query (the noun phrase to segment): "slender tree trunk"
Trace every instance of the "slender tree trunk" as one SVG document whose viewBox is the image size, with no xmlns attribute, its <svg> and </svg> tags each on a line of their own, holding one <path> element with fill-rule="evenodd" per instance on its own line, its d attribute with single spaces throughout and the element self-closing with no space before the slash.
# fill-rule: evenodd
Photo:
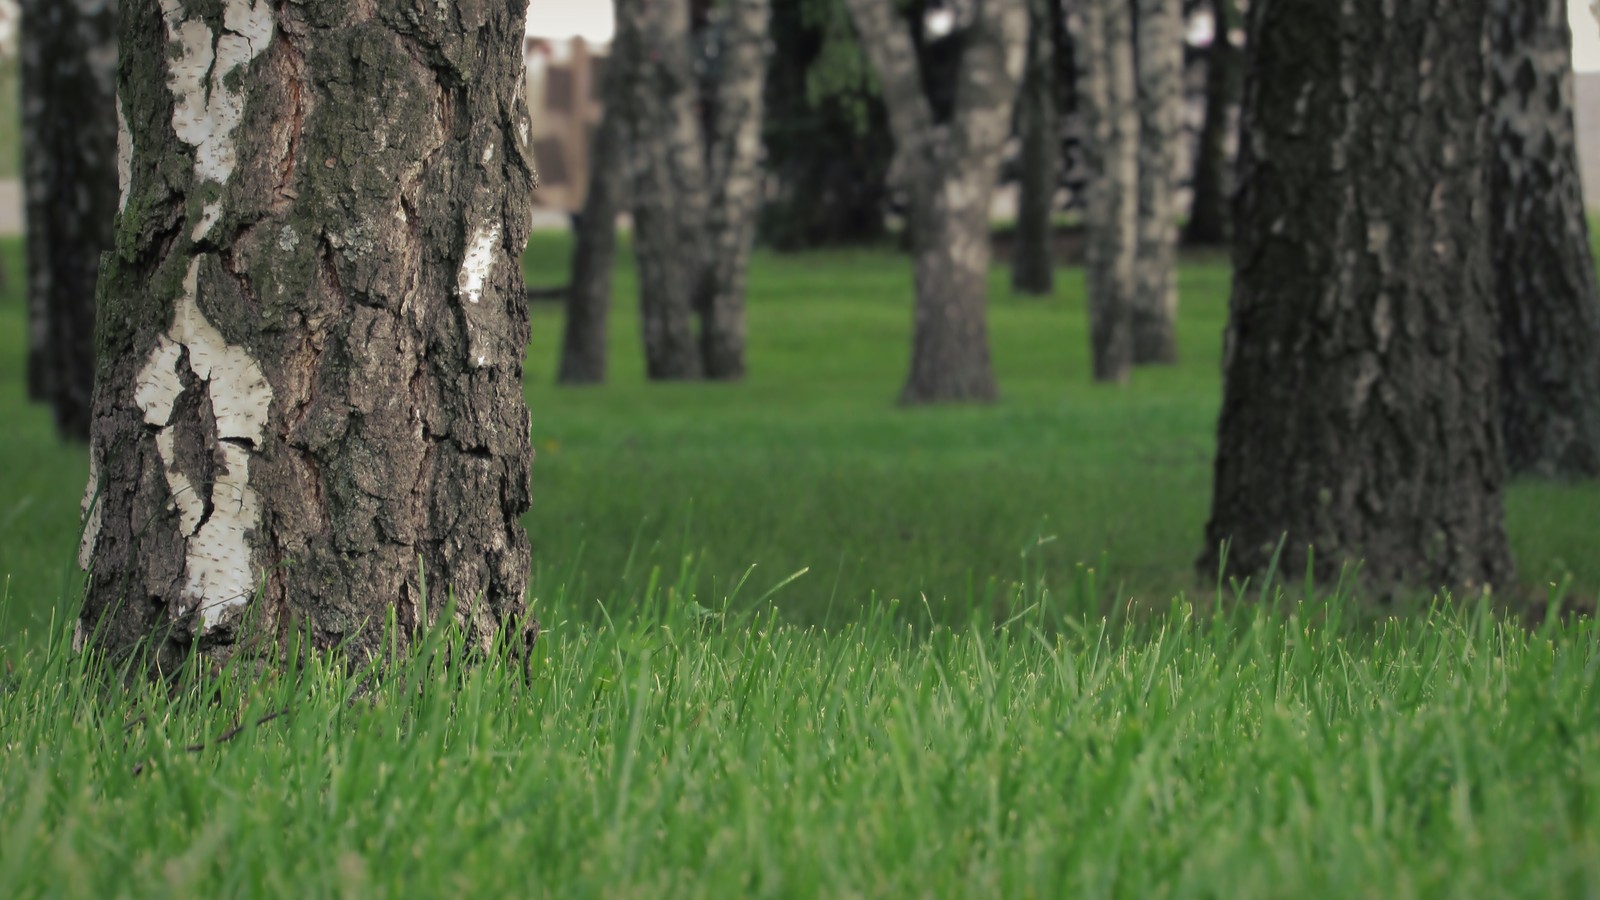
<svg viewBox="0 0 1600 900">
<path fill-rule="evenodd" d="M 763 90 L 767 65 L 768 0 L 730 0 L 720 10 L 718 54 L 722 70 L 716 85 L 713 122 L 708 138 L 710 204 L 706 223 L 707 269 L 704 283 L 701 340 L 704 369 L 709 379 L 740 379 L 746 372 L 746 277 L 760 206 Z"/>
<path fill-rule="evenodd" d="M 1234 129 L 1232 123 L 1242 88 L 1243 57 L 1233 44 L 1231 30 L 1237 18 L 1233 0 L 1210 0 L 1215 24 L 1214 37 L 1207 56 L 1204 117 L 1194 172 L 1190 213 L 1182 238 L 1185 244 L 1198 246 L 1227 244 L 1232 236 L 1231 209 L 1233 161 L 1230 146 Z"/>
<path fill-rule="evenodd" d="M 890 0 L 846 0 L 854 24 L 881 83 L 899 158 L 909 181 L 915 225 L 912 230 L 916 295 L 911 367 L 900 401 L 906 404 L 992 400 L 997 392 L 989 353 L 986 323 L 986 278 L 990 255 L 988 213 L 1002 148 L 1010 130 L 1012 106 L 1025 61 L 1027 12 L 1022 0 L 986 0 L 976 6 L 966 37 L 952 115 L 947 123 L 936 122 L 909 33 Z"/>
<path fill-rule="evenodd" d="M 94 373 L 94 297 L 101 252 L 111 247 L 112 219 L 117 207 L 116 0 L 24 0 L 21 47 L 25 207 L 28 225 L 27 258 L 29 327 L 28 384 L 30 398 L 51 406 L 61 436 L 78 441 L 88 440 Z"/>
<path fill-rule="evenodd" d="M 381 652 L 384 622 L 393 615 L 404 639 L 437 622 L 452 595 L 457 618 L 480 649 L 504 626 L 531 643 L 538 625 L 525 613 L 530 544 L 519 520 L 529 505 L 529 420 L 520 378 L 529 322 L 519 262 L 528 232 L 532 176 L 520 51 L 524 0 L 461 0 L 453 4 L 351 4 L 341 0 L 124 0 L 119 94 L 131 153 L 127 190 L 99 291 L 100 364 L 96 386 L 83 561 L 90 572 L 79 637 L 119 655 L 147 641 L 166 672 L 192 647 L 217 658 L 295 630 L 359 656 Z"/>
<path fill-rule="evenodd" d="M 1012 273 L 1013 291 L 1024 294 L 1050 295 L 1054 287 L 1052 250 L 1054 201 L 1059 180 L 1060 134 L 1055 79 L 1055 40 L 1050 6 L 1058 4 L 1058 0 L 1027 0 L 1029 17 L 1027 62 L 1019 100 L 1018 116 L 1022 147 L 1017 230 Z"/>
<path fill-rule="evenodd" d="M 557 381 L 564 385 L 600 384 L 606 380 L 607 330 L 616 244 L 616 220 L 621 208 L 627 174 L 622 91 L 628 82 L 628 68 L 637 64 L 621 55 L 616 44 L 607 63 L 603 91 L 607 104 L 590 150 L 590 175 L 583 212 L 577 224 L 570 285 L 566 301 L 565 331 Z"/>
<path fill-rule="evenodd" d="M 1381 586 L 1474 588 L 1509 583 L 1515 575 L 1503 524 L 1503 457 L 1499 429 L 1496 319 L 1491 282 L 1486 169 L 1488 150 L 1483 29 L 1488 0 L 1395 6 L 1382 0 L 1355 0 L 1341 4 L 1255 0 L 1251 7 L 1252 62 L 1245 102 L 1235 264 L 1212 513 L 1201 567 L 1214 573 L 1225 540 L 1229 573 L 1260 573 L 1285 534 L 1280 570 L 1301 573 L 1314 546 L 1314 576 L 1328 581 L 1360 559 L 1366 580 Z"/>
<path fill-rule="evenodd" d="M 690 59 L 688 0 L 620 0 L 616 4 L 617 26 L 614 47 L 638 64 L 630 68 L 625 104 L 635 248 L 640 290 L 641 318 L 647 375 L 652 380 L 697 379 L 704 371 L 693 320 L 704 277 L 702 238 L 706 216 L 705 163 L 697 111 L 697 88 Z"/>
<path fill-rule="evenodd" d="M 1138 231 L 1132 318 L 1134 364 L 1176 363 L 1175 321 L 1177 312 L 1175 174 L 1182 133 L 1182 95 L 1184 24 L 1180 0 L 1137 0 L 1137 86 L 1140 127 L 1138 145 Z"/>
<path fill-rule="evenodd" d="M 1084 120 L 1084 156 L 1090 182 L 1085 212 L 1087 233 L 1086 272 L 1094 379 L 1103 382 L 1125 382 L 1133 362 L 1132 306 L 1136 288 L 1135 273 L 1138 245 L 1138 151 L 1139 129 L 1132 41 L 1132 5 L 1121 0 L 1083 0 L 1075 17 L 1075 48 L 1080 64 L 1078 105 Z"/>
<path fill-rule="evenodd" d="M 1490 0 L 1489 34 L 1491 46 L 1494 103 L 1490 217 L 1496 294 L 1499 302 L 1502 348 L 1502 421 L 1509 470 L 1558 477 L 1600 476 L 1600 297 L 1582 196 L 1573 112 L 1574 75 L 1566 3 L 1556 0 Z"/>
</svg>

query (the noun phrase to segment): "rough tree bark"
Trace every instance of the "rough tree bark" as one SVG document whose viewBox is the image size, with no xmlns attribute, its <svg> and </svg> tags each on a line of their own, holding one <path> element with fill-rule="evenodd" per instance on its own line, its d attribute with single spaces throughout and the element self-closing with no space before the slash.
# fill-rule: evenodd
<svg viewBox="0 0 1600 900">
<path fill-rule="evenodd" d="M 538 626 L 525 612 L 530 543 L 518 520 L 529 504 L 529 418 L 520 378 L 529 322 L 520 269 L 533 182 L 520 50 L 526 6 L 523 0 L 460 0 L 452 4 L 326 0 L 123 0 L 119 96 L 130 153 L 115 241 L 100 282 L 97 374 L 83 563 L 90 572 L 78 637 L 118 655 L 147 641 L 156 665 L 169 668 L 191 647 L 218 658 L 295 630 L 358 655 L 378 652 L 386 618 L 393 613 L 405 639 L 439 620 L 453 590 L 457 618 L 480 649 L 503 627 L 530 643 Z"/>
<path fill-rule="evenodd" d="M 1132 40 L 1132 4 L 1118 0 L 1083 0 L 1073 17 L 1075 52 L 1079 61 L 1078 104 L 1084 123 L 1084 159 L 1089 181 L 1085 205 L 1086 239 L 1086 279 L 1090 324 L 1093 375 L 1096 381 L 1118 383 L 1126 381 L 1133 362 L 1132 305 L 1136 288 L 1135 272 L 1138 244 L 1138 150 L 1139 128 Z"/>
<path fill-rule="evenodd" d="M 690 36 L 690 12 L 688 0 L 622 0 L 616 5 L 618 24 L 615 46 L 632 60 L 623 98 L 625 116 L 647 372 L 651 379 L 738 378 L 744 374 L 744 284 L 759 197 L 761 90 L 766 68 L 765 45 L 769 0 L 734 0 L 718 11 L 718 75 L 711 117 L 702 121 Z M 692 318 L 701 318 L 698 339 Z"/>
<path fill-rule="evenodd" d="M 1502 423 L 1509 470 L 1558 477 L 1600 476 L 1600 297 L 1582 195 L 1573 112 L 1574 76 L 1566 4 L 1560 0 L 1490 0 L 1489 32 L 1494 101 L 1490 215 L 1496 295 L 1499 303 L 1502 350 Z"/>
<path fill-rule="evenodd" d="M 1027 12 L 1022 0 L 977 0 L 967 23 L 953 111 L 947 122 L 937 121 L 923 83 L 913 42 L 891 0 L 847 0 L 852 19 L 882 87 L 900 166 L 908 186 L 916 300 L 910 373 L 900 399 L 904 404 L 993 400 L 997 393 L 988 344 L 986 320 L 986 277 L 990 254 L 988 215 L 1002 148 L 1010 130 L 1012 106 L 1025 61 Z"/>
<path fill-rule="evenodd" d="M 1252 50 L 1244 112 L 1235 266 L 1212 511 L 1201 568 L 1216 572 L 1221 542 L 1231 541 L 1226 562 L 1233 575 L 1261 572 L 1284 534 L 1282 571 L 1301 573 L 1314 546 L 1314 576 L 1329 581 L 1358 559 L 1367 582 L 1387 588 L 1474 588 L 1509 583 L 1514 573 L 1503 524 L 1503 457 L 1499 429 L 1496 319 L 1491 287 L 1486 168 L 1488 149 L 1483 21 L 1488 0 L 1398 5 L 1372 0 L 1334 4 L 1257 0 L 1250 7 Z"/>
<path fill-rule="evenodd" d="M 626 153 L 621 91 L 627 83 L 627 67 L 635 64 L 618 53 L 621 44 L 614 44 L 606 66 L 603 89 L 606 107 L 590 149 L 590 175 L 583 211 L 577 223 L 570 283 L 567 297 L 563 344 L 557 377 L 558 385 L 599 384 L 605 382 L 607 363 L 607 332 L 616 244 L 616 221 L 625 195 Z"/>
<path fill-rule="evenodd" d="M 1029 18 L 1026 68 L 1018 100 L 1018 118 L 1022 147 L 1016 244 L 1013 258 L 1012 285 L 1015 293 L 1049 295 L 1054 287 L 1052 250 L 1054 201 L 1059 180 L 1061 140 L 1056 92 L 1054 23 L 1051 7 L 1060 0 L 1027 0 Z"/>
<path fill-rule="evenodd" d="M 1177 162 L 1183 138 L 1182 116 L 1184 24 L 1181 0 L 1137 0 L 1137 88 L 1140 125 L 1138 143 L 1138 231 L 1132 315 L 1133 360 L 1135 364 L 1163 364 L 1176 362 L 1175 322 L 1177 313 L 1176 253 L 1177 231 L 1174 196 Z"/>
<path fill-rule="evenodd" d="M 26 0 L 22 5 L 21 75 L 24 182 L 28 233 L 26 262 L 29 317 L 27 379 L 30 398 L 50 406 L 62 437 L 82 441 L 88 439 L 94 375 L 94 294 L 102 252 L 112 245 L 112 220 L 117 207 L 116 4 L 113 0 Z"/>
<path fill-rule="evenodd" d="M 1182 235 L 1184 244 L 1196 246 L 1226 245 L 1232 238 L 1231 212 L 1233 183 L 1233 159 L 1230 151 L 1234 112 L 1238 105 L 1242 89 L 1243 55 L 1233 43 L 1232 30 L 1237 19 L 1234 0 L 1211 0 L 1212 16 L 1215 24 L 1213 41 L 1207 53 L 1204 115 L 1193 176 L 1190 213 Z"/>
</svg>

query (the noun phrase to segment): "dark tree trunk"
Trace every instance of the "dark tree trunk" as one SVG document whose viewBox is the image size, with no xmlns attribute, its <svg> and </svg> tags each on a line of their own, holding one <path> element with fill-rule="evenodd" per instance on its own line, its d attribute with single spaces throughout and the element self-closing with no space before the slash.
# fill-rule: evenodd
<svg viewBox="0 0 1600 900">
<path fill-rule="evenodd" d="M 1013 291 L 1024 294 L 1047 295 L 1053 293 L 1052 220 L 1056 190 L 1059 180 L 1060 134 L 1055 79 L 1055 40 L 1051 5 L 1058 5 L 1058 0 L 1027 0 L 1029 13 L 1027 63 L 1018 101 L 1018 116 L 1022 147 L 1017 228 L 1012 274 Z"/>
<path fill-rule="evenodd" d="M 1489 0 L 1494 103 L 1491 193 L 1495 287 L 1501 317 L 1502 421 L 1509 470 L 1558 477 L 1600 476 L 1600 295 L 1583 204 L 1573 114 L 1574 81 L 1566 4 L 1558 0 Z"/>
<path fill-rule="evenodd" d="M 1231 30 L 1237 19 L 1233 0 L 1210 0 L 1215 24 L 1214 39 L 1207 53 L 1204 116 L 1193 177 L 1190 214 L 1182 236 L 1184 244 L 1199 246 L 1228 244 L 1232 236 L 1231 214 L 1233 171 L 1232 139 L 1234 132 L 1233 119 L 1242 89 L 1243 56 L 1232 42 Z"/>
<path fill-rule="evenodd" d="M 111 246 L 113 217 L 118 204 L 116 72 L 116 1 L 66 2 L 62 0 L 24 0 L 21 38 L 24 179 L 27 234 L 27 281 L 29 317 L 28 386 L 30 398 L 50 406 L 62 437 L 82 441 L 88 439 L 94 375 L 94 294 L 102 252 Z"/>
<path fill-rule="evenodd" d="M 519 260 L 528 232 L 532 176 L 520 51 L 524 0 L 460 0 L 452 4 L 124 0 L 119 91 L 132 148 L 129 188 L 99 288 L 99 356 L 83 561 L 90 572 L 79 636 L 117 655 L 148 639 L 166 671 L 191 647 L 216 657 L 299 630 L 321 647 L 344 646 L 355 658 L 380 652 L 384 622 L 393 614 L 405 639 L 439 620 L 453 595 L 456 616 L 479 649 L 505 626 L 530 642 L 538 628 L 525 611 L 530 548 L 519 519 L 529 506 L 529 419 L 520 376 L 529 323 Z"/>
<path fill-rule="evenodd" d="M 607 328 L 616 244 L 616 220 L 621 208 L 627 174 L 621 92 L 627 83 L 627 67 L 637 64 L 621 57 L 615 44 L 607 64 L 603 90 L 607 105 L 590 150 L 590 175 L 584 207 L 577 223 L 570 284 L 566 300 L 565 329 L 557 382 L 563 385 L 601 384 L 606 380 L 607 354 Z"/>
<path fill-rule="evenodd" d="M 1251 62 L 1244 115 L 1235 265 L 1213 504 L 1201 568 L 1214 573 L 1225 540 L 1229 574 L 1260 573 L 1284 534 L 1282 572 L 1301 573 L 1314 546 L 1314 576 L 1327 581 L 1360 559 L 1367 582 L 1387 588 L 1476 588 L 1510 582 L 1514 572 L 1503 523 L 1503 457 L 1498 424 L 1497 337 L 1488 247 L 1486 64 L 1481 48 L 1487 0 L 1394 6 L 1381 0 L 1336 4 L 1257 0 L 1251 5 Z"/>
<path fill-rule="evenodd" d="M 1138 151 L 1139 129 L 1133 56 L 1132 5 L 1121 0 L 1083 0 L 1075 16 L 1075 52 L 1080 65 L 1078 104 L 1084 123 L 1084 158 L 1089 180 L 1085 212 L 1087 234 L 1086 271 L 1093 374 L 1096 381 L 1116 383 L 1126 382 L 1133 362 L 1133 307 L 1138 239 Z"/>
<path fill-rule="evenodd" d="M 745 373 L 746 316 L 745 312 L 746 278 L 759 210 L 763 93 L 766 67 L 769 0 L 730 0 L 719 9 L 717 57 L 722 68 L 715 89 L 713 121 L 707 138 L 710 201 L 706 224 L 707 269 L 703 287 L 701 345 L 706 376 L 719 380 L 740 379 Z"/>
<path fill-rule="evenodd" d="M 915 47 L 891 0 L 846 0 L 853 20 L 882 86 L 901 165 L 910 190 L 916 295 L 911 367 L 900 401 L 906 404 L 994 400 L 997 391 L 989 353 L 986 325 L 986 277 L 990 256 L 988 214 L 1002 149 L 1010 129 L 1012 106 L 1025 61 L 1027 12 L 1022 0 L 986 0 L 976 6 L 964 42 L 952 114 L 947 122 L 936 122 L 932 103 L 924 88 Z"/>
<path fill-rule="evenodd" d="M 704 275 L 702 235 L 706 216 L 705 165 L 697 109 L 697 88 L 692 68 L 688 0 L 617 0 L 614 51 L 637 63 L 629 67 L 624 106 L 643 338 L 647 376 L 653 380 L 696 379 L 704 373 L 693 321 Z"/>
<path fill-rule="evenodd" d="M 1175 188 L 1177 159 L 1183 135 L 1182 116 L 1184 23 L 1181 0 L 1139 0 L 1137 8 L 1137 85 L 1139 120 L 1138 159 L 1138 244 L 1132 310 L 1133 363 L 1138 364 L 1165 364 L 1177 362 L 1175 323 L 1177 313 Z"/>
</svg>

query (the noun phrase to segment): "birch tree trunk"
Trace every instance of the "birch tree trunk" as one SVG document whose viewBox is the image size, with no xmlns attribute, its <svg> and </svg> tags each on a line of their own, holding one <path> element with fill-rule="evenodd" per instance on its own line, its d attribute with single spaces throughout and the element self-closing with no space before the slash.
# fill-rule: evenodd
<svg viewBox="0 0 1600 900">
<path fill-rule="evenodd" d="M 26 0 L 21 6 L 22 141 L 27 228 L 28 384 L 30 398 L 50 406 L 61 436 L 80 441 L 88 440 L 94 373 L 94 294 L 102 252 L 111 246 L 113 217 L 117 208 L 116 3 L 112 0 Z"/>
<path fill-rule="evenodd" d="M 1024 294 L 1049 295 L 1054 289 L 1052 244 L 1054 201 L 1060 174 L 1060 135 L 1055 76 L 1055 46 L 1051 6 L 1060 0 L 1027 0 L 1029 17 L 1026 69 L 1019 97 L 1018 117 L 1022 148 L 1017 229 L 1012 272 L 1013 291 Z"/>
<path fill-rule="evenodd" d="M 380 652 L 384 621 L 393 614 L 405 639 L 438 622 L 453 591 L 457 617 L 480 650 L 504 627 L 531 643 L 538 625 L 525 613 L 530 546 L 519 519 L 529 506 L 529 419 L 520 377 L 529 324 L 519 259 L 528 233 L 532 176 L 520 50 L 526 6 L 523 0 L 460 0 L 452 4 L 326 0 L 123 0 L 119 96 L 130 153 L 115 241 L 100 282 L 99 349 L 83 561 L 89 573 L 79 638 L 119 656 L 145 643 L 165 672 L 193 648 L 215 659 L 298 630 L 326 649 L 341 644 L 355 656 Z"/>
<path fill-rule="evenodd" d="M 1190 213 L 1182 237 L 1184 243 L 1198 246 L 1223 245 L 1231 241 L 1232 229 L 1231 216 L 1233 168 L 1230 146 L 1234 128 L 1232 123 L 1242 87 L 1242 53 L 1233 43 L 1231 33 L 1237 18 L 1233 0 L 1211 0 L 1214 34 L 1207 58 L 1204 117 L 1194 172 Z"/>
<path fill-rule="evenodd" d="M 1078 102 L 1084 124 L 1084 158 L 1089 180 L 1085 205 L 1086 231 L 1086 281 L 1090 322 L 1093 376 L 1099 382 L 1125 383 L 1133 362 L 1133 309 L 1138 238 L 1139 126 L 1132 47 L 1132 4 L 1121 0 L 1083 0 L 1074 18 L 1075 52 L 1079 61 Z"/>
<path fill-rule="evenodd" d="M 768 49 L 769 0 L 729 0 L 719 8 L 717 55 L 722 68 L 713 100 L 714 114 L 707 142 L 710 199 L 705 244 L 709 249 L 703 290 L 701 344 L 704 367 L 707 377 L 720 380 L 739 379 L 745 374 L 746 316 L 745 312 L 746 278 L 760 205 L 763 99 Z"/>
<path fill-rule="evenodd" d="M 1600 298 L 1582 195 L 1573 112 L 1574 78 L 1566 4 L 1557 0 L 1490 0 L 1489 34 L 1493 63 L 1493 157 L 1491 167 L 1492 247 L 1502 346 L 1502 422 L 1509 470 L 1558 477 L 1600 476 Z"/>
<path fill-rule="evenodd" d="M 1244 115 L 1235 265 L 1212 511 L 1202 568 L 1215 573 L 1223 541 L 1230 574 L 1260 573 L 1284 535 L 1281 572 L 1304 572 L 1314 546 L 1314 576 L 1329 582 L 1359 559 L 1366 581 L 1383 587 L 1473 589 L 1512 582 L 1514 571 L 1503 524 L 1503 457 L 1499 426 L 1496 317 L 1491 282 L 1486 168 L 1489 150 L 1483 22 L 1488 0 L 1395 6 L 1382 0 L 1352 0 L 1341 5 L 1281 0 L 1255 0 L 1250 7 L 1252 48 Z"/>
<path fill-rule="evenodd" d="M 1002 149 L 1010 129 L 1012 106 L 1025 61 L 1027 12 L 1022 0 L 980 0 L 973 6 L 960 65 L 953 112 L 948 122 L 937 122 L 923 83 L 913 43 L 891 0 L 846 0 L 852 19 L 882 87 L 901 164 L 911 193 L 911 231 L 916 295 L 910 373 L 900 398 L 903 404 L 993 400 L 997 393 L 988 344 L 986 320 L 986 278 L 990 254 L 988 214 Z"/>
<path fill-rule="evenodd" d="M 1140 123 L 1138 143 L 1138 231 L 1132 316 L 1133 360 L 1135 364 L 1165 364 L 1177 361 L 1175 326 L 1178 302 L 1176 275 L 1177 224 L 1174 197 L 1177 161 L 1182 141 L 1182 91 L 1184 31 L 1182 0 L 1137 0 L 1137 92 Z"/>
<path fill-rule="evenodd" d="M 583 210 L 577 224 L 561 357 L 556 381 L 563 385 L 599 384 L 605 382 L 607 363 L 607 332 L 616 244 L 616 219 L 621 209 L 627 173 L 622 91 L 628 82 L 628 68 L 637 64 L 619 54 L 620 43 L 614 45 L 606 66 L 603 89 L 606 107 L 590 149 L 590 176 Z"/>
</svg>

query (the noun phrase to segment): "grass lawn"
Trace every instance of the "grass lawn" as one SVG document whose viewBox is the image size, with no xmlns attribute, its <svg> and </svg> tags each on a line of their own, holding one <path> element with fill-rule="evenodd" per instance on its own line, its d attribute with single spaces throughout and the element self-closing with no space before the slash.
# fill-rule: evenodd
<svg viewBox="0 0 1600 900">
<path fill-rule="evenodd" d="M 991 333 L 1004 399 L 993 407 L 901 411 L 892 405 L 907 364 L 911 278 L 904 258 L 864 250 L 758 257 L 751 278 L 751 377 L 741 385 L 644 385 L 630 265 L 619 268 L 611 386 L 573 391 L 551 386 L 561 322 L 556 306 L 536 308 L 528 382 L 535 430 L 534 597 L 548 629 L 531 682 L 497 667 L 451 673 L 425 651 L 364 693 L 361 677 L 293 668 L 271 679 L 231 672 L 219 691 L 168 697 L 108 690 L 63 649 L 85 454 L 56 444 L 44 413 L 22 403 L 23 310 L 14 278 L 0 298 L 0 603 L 0 896 L 144 894 L 771 896 L 1585 896 L 1600 891 L 1599 632 L 1587 621 L 1532 632 L 1476 608 L 1376 619 L 1343 594 L 1223 606 L 1192 570 L 1207 509 L 1228 269 L 1213 259 L 1184 266 L 1180 366 L 1143 372 L 1120 390 L 1090 385 L 1080 272 L 1064 271 L 1055 298 L 1012 298 L 1001 270 L 992 279 Z M 1525 582 L 1592 596 L 1600 586 L 1600 486 L 1517 483 L 1509 493 L 1507 522 Z M 540 234 L 528 254 L 533 284 L 564 281 L 566 238 Z M 20 271 L 20 246 L 0 241 L 6 271 Z M 1132 603 L 1145 615 L 1105 622 Z"/>
</svg>

